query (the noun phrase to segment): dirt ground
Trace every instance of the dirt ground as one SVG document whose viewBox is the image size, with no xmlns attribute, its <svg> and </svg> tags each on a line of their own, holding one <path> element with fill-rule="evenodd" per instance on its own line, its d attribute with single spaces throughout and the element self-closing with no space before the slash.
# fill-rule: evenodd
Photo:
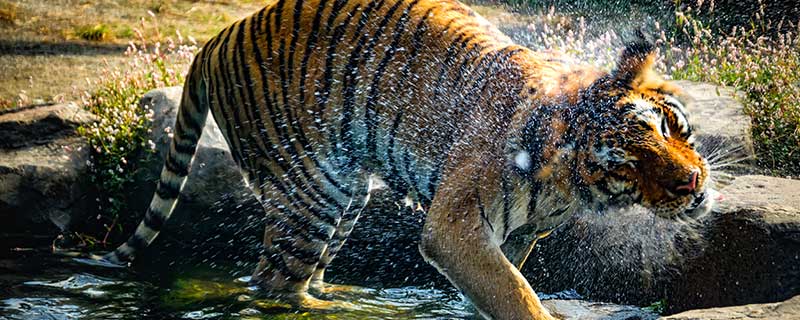
<svg viewBox="0 0 800 320">
<path fill-rule="evenodd" d="M 104 63 L 120 64 L 125 61 L 124 53 L 128 43 L 137 38 L 137 30 L 143 30 L 144 36 L 151 41 L 175 36 L 178 31 L 186 38 L 191 37 L 202 43 L 235 20 L 246 16 L 263 6 L 264 1 L 252 0 L 131 0 L 0 0 L 0 109 L 17 106 L 75 99 L 78 92 L 90 89 L 86 79 L 96 78 L 100 73 Z"/>
</svg>

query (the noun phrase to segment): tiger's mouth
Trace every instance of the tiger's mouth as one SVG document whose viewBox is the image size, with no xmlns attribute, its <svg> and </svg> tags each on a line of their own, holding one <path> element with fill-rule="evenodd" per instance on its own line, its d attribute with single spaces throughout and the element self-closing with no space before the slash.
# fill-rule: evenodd
<svg viewBox="0 0 800 320">
<path fill-rule="evenodd" d="M 713 189 L 709 188 L 694 196 L 694 198 L 689 205 L 683 212 L 680 216 L 688 217 L 690 218 L 697 219 L 709 213 L 716 201 L 720 199 L 721 194 Z"/>
<path fill-rule="evenodd" d="M 699 219 L 701 218 L 710 212 L 717 200 L 721 199 L 721 194 L 715 190 L 710 188 L 689 195 L 685 203 L 677 207 L 673 208 L 668 204 L 654 210 L 656 215 L 669 219 Z"/>
</svg>

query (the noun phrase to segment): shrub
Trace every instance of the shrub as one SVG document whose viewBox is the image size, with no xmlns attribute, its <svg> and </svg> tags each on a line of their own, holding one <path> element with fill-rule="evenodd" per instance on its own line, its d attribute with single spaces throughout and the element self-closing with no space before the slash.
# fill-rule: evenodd
<svg viewBox="0 0 800 320">
<path fill-rule="evenodd" d="M 756 13 L 749 28 L 734 27 L 728 32 L 713 30 L 697 19 L 690 8 L 675 14 L 681 33 L 692 44 L 681 50 L 674 50 L 675 54 L 672 58 L 670 71 L 674 78 L 711 82 L 736 88 L 739 92 L 739 98 L 745 106 L 744 111 L 752 118 L 752 135 L 759 163 L 777 174 L 800 174 L 800 87 L 800 25 L 784 21 L 778 23 L 782 26 L 773 27 L 771 22 L 763 18 L 763 4 L 761 11 Z M 763 34 L 763 30 L 789 30 Z M 788 29 L 782 24 L 790 24 Z"/>
<path fill-rule="evenodd" d="M 186 71 L 197 49 L 193 39 L 188 45 L 178 32 L 176 41 L 170 38 L 163 43 L 156 41 L 152 43 L 143 37 L 141 30 L 135 30 L 138 37 L 138 43 L 130 42 L 125 55 L 130 58 L 125 66 L 112 66 L 105 62 L 101 78 L 94 80 L 88 80 L 95 91 L 82 93 L 82 103 L 85 108 L 98 116 L 99 122 L 78 128 L 79 133 L 87 138 L 93 150 L 91 157 L 92 179 L 101 194 L 97 199 L 102 213 L 95 218 L 103 223 L 104 234 L 100 243 L 105 244 L 115 228 L 121 231 L 118 222 L 119 214 L 125 210 L 124 192 L 137 168 L 130 160 L 141 152 L 155 149 L 153 142 L 147 139 L 149 126 L 154 112 L 146 106 L 139 106 L 138 102 L 144 93 L 155 88 L 182 84 Z M 146 26 L 143 18 L 142 29 Z"/>
</svg>

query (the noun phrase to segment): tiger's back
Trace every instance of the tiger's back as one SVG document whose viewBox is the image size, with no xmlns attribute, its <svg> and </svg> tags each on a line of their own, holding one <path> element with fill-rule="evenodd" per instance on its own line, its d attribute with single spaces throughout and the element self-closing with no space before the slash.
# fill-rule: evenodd
<svg viewBox="0 0 800 320">
<path fill-rule="evenodd" d="M 426 201 L 432 198 L 448 150 L 469 115 L 471 107 L 480 104 L 478 92 L 493 80 L 514 47 L 507 38 L 469 9 L 459 3 L 422 0 L 414 1 L 322 1 L 274 2 L 254 15 L 234 24 L 208 43 L 199 57 L 202 77 L 207 83 L 211 111 L 229 142 L 235 159 L 247 171 L 253 183 L 263 182 L 267 175 L 301 182 L 316 193 L 323 192 L 340 204 L 349 201 L 352 175 L 364 169 L 382 175 L 394 189 L 403 192 L 413 189 Z"/>
</svg>

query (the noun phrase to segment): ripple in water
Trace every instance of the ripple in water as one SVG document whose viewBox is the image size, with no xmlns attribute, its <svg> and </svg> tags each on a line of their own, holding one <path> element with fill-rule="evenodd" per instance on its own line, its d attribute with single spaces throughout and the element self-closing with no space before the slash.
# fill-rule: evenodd
<svg viewBox="0 0 800 320">
<path fill-rule="evenodd" d="M 474 319 L 474 314 L 466 301 L 457 292 L 417 287 L 374 289 L 365 288 L 356 292 L 339 292 L 327 294 L 322 298 L 352 303 L 352 307 L 345 310 L 309 313 L 305 311 L 291 309 L 279 302 L 259 299 L 257 290 L 247 284 L 248 277 L 233 279 L 226 274 L 212 274 L 183 269 L 180 277 L 172 278 L 167 284 L 153 284 L 151 279 L 137 279 L 135 274 L 118 273 L 112 276 L 105 275 L 104 270 L 82 270 L 76 273 L 66 273 L 62 270 L 36 270 L 33 279 L 20 280 L 20 276 L 7 273 L 0 274 L 0 285 L 8 288 L 0 291 L 5 297 L 0 297 L 0 319 L 134 319 L 143 318 L 174 319 L 444 319 Z M 56 269 L 63 261 L 49 265 Z"/>
</svg>

